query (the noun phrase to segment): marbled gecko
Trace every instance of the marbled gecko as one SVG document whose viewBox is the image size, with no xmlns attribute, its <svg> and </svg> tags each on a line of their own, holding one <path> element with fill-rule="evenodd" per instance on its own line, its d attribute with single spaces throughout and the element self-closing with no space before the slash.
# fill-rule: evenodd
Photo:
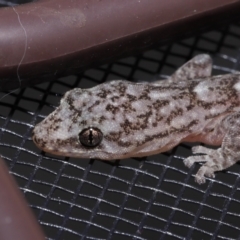
<svg viewBox="0 0 240 240">
<path fill-rule="evenodd" d="M 170 149 L 182 142 L 200 142 L 221 147 L 215 150 L 200 146 L 192 147 L 193 154 L 204 154 L 186 158 L 183 163 L 189 168 L 196 162 L 206 162 L 200 168 L 195 177 L 196 182 L 200 184 L 205 182 L 205 176 L 214 178 L 214 172 L 228 168 L 240 159 L 240 74 L 231 74 L 211 76 L 212 64 L 211 58 L 206 53 L 195 57 L 185 64 L 166 80 L 162 80 L 151 83 L 133 83 L 128 81 L 118 80 L 105 83 L 89 89 L 82 89 L 78 88 L 68 91 L 61 100 L 60 106 L 40 123 L 36 125 L 33 131 L 33 139 L 37 146 L 45 151 L 58 155 L 81 158 L 95 158 L 105 160 L 122 159 L 132 157 L 138 157 L 156 154 Z"/>
</svg>

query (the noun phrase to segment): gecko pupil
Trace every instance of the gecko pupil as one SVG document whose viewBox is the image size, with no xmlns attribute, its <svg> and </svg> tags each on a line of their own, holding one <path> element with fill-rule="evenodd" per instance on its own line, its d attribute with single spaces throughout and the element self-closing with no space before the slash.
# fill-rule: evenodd
<svg viewBox="0 0 240 240">
<path fill-rule="evenodd" d="M 99 145 L 102 140 L 103 136 L 102 132 L 98 129 L 93 127 L 89 127 L 87 128 L 82 130 L 79 135 L 79 139 L 82 145 L 86 147 L 95 147 Z"/>
</svg>

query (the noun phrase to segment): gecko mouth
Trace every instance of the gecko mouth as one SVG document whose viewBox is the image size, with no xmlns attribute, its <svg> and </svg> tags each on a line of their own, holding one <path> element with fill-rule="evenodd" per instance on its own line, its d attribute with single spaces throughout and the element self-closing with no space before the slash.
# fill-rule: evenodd
<svg viewBox="0 0 240 240">
<path fill-rule="evenodd" d="M 59 151 L 60 150 L 56 147 L 49 147 L 47 141 L 45 141 L 40 138 L 36 137 L 36 136 L 33 131 L 32 139 L 36 146 L 43 151 L 49 153 L 56 155 L 64 156 L 68 156 L 69 155 L 68 152 L 65 152 Z"/>
</svg>

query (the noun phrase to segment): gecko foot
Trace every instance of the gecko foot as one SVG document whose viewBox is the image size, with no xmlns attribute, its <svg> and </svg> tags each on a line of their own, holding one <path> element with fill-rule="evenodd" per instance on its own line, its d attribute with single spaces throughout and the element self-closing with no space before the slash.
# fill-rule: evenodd
<svg viewBox="0 0 240 240">
<path fill-rule="evenodd" d="M 198 146 L 193 148 L 193 152 L 196 153 L 202 153 L 207 155 L 193 156 L 191 156 L 185 159 L 184 162 L 185 166 L 186 166 L 190 168 L 195 162 L 205 162 L 205 164 L 200 168 L 195 176 L 195 180 L 198 184 L 202 184 L 206 181 L 205 177 L 207 177 L 214 178 L 215 176 L 214 172 L 216 171 L 220 171 L 223 169 L 222 164 L 224 161 L 221 148 L 217 149 L 218 150 L 209 149 L 205 147 L 201 146 Z"/>
</svg>

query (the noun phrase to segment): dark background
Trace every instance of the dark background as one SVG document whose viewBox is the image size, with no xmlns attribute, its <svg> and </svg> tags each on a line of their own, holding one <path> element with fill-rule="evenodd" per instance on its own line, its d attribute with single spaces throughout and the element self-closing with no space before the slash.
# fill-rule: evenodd
<svg viewBox="0 0 240 240">
<path fill-rule="evenodd" d="M 79 75 L 73 75 L 49 82 L 15 91 L 9 94 L 1 93 L 0 108 L 0 153 L 8 165 L 10 171 L 17 181 L 29 204 L 33 210 L 48 239 L 182 239 L 240 239 L 240 203 L 239 177 L 240 167 L 238 163 L 226 171 L 217 173 L 215 179 L 207 179 L 206 184 L 200 186 L 194 182 L 194 176 L 201 164 L 195 164 L 193 168 L 189 169 L 184 166 L 183 159 L 191 155 L 191 144 L 183 144 L 166 153 L 160 154 L 142 159 L 130 159 L 109 163 L 93 160 L 56 157 L 40 151 L 31 140 L 31 133 L 34 126 L 49 114 L 57 107 L 62 96 L 67 91 L 75 87 L 88 88 L 106 81 L 116 79 L 127 79 L 133 81 L 150 81 L 166 78 L 185 62 L 197 54 L 202 53 L 209 53 L 214 59 L 213 74 L 224 74 L 240 70 L 240 25 L 237 21 L 226 26 L 219 27 L 206 33 L 146 51 L 138 55 L 132 56 L 92 69 L 87 70 Z M 0 1 L 0 3 L 10 5 L 21 1 Z"/>
</svg>

